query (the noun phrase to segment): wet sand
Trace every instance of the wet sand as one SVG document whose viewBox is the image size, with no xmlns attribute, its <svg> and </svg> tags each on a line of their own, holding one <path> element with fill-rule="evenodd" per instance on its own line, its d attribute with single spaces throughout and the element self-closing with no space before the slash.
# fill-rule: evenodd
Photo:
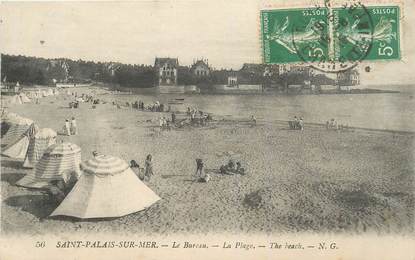
<svg viewBox="0 0 415 260">
<path fill-rule="evenodd" d="M 7 110 L 32 119 L 42 127 L 49 127 L 61 132 L 65 118 L 76 116 L 80 135 L 70 137 L 59 135 L 57 139 L 73 142 L 81 147 L 83 160 L 91 159 L 93 150 L 120 157 L 127 161 L 134 159 L 143 166 L 146 154 L 153 154 L 155 176 L 145 183 L 163 199 L 146 210 L 115 219 L 86 221 L 60 217 L 51 219 L 47 217 L 57 205 L 52 204 L 41 192 L 14 186 L 15 182 L 31 171 L 21 168 L 22 161 L 1 157 L 2 232 L 34 234 L 69 232 L 109 232 L 154 234 L 189 233 L 279 233 L 283 232 L 410 233 L 414 232 L 414 133 L 376 131 L 358 129 L 342 132 L 328 131 L 321 125 L 306 125 L 305 132 L 290 130 L 285 122 L 259 120 L 256 126 L 236 120 L 218 120 L 205 127 L 186 127 L 169 131 L 159 131 L 157 118 L 163 113 L 144 112 L 129 108 L 118 109 L 111 104 L 99 104 L 95 110 L 90 103 L 81 103 L 80 109 L 68 109 L 70 97 L 62 92 L 60 96 L 43 98 L 40 105 L 26 104 L 12 106 Z M 229 154 L 240 160 L 247 172 L 246 176 L 218 174 L 218 168 L 229 160 Z M 195 182 L 195 158 L 204 158 L 206 170 L 213 177 L 209 183 Z M 110 94 L 96 96 L 111 101 L 117 99 Z"/>
</svg>

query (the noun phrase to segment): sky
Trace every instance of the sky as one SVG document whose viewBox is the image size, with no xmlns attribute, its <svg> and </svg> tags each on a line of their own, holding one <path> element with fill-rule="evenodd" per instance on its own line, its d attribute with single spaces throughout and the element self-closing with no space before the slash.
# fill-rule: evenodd
<svg viewBox="0 0 415 260">
<path fill-rule="evenodd" d="M 190 65 L 194 59 L 203 58 L 208 59 L 210 65 L 217 69 L 224 68 L 239 69 L 243 63 L 260 63 L 262 59 L 260 39 L 259 10 L 268 4 L 260 0 L 211 0 L 167 1 L 148 0 L 147 1 L 105 2 L 1 2 L 0 44 L 1 52 L 8 54 L 17 54 L 50 58 L 64 58 L 100 61 L 111 61 L 132 64 L 154 64 L 155 57 L 177 57 L 181 65 Z M 415 17 L 409 10 L 415 10 L 415 0 L 405 0 L 403 13 L 401 45 L 403 56 L 402 61 L 367 64 L 373 69 L 368 73 L 362 71 L 362 81 L 366 84 L 411 84 L 415 82 L 415 74 L 412 70 L 415 66 L 415 27 L 410 25 L 415 23 Z M 317 0 L 299 0 L 294 4 L 302 6 L 309 6 Z M 273 5 L 277 7 L 287 3 L 287 1 L 273 0 Z"/>
</svg>

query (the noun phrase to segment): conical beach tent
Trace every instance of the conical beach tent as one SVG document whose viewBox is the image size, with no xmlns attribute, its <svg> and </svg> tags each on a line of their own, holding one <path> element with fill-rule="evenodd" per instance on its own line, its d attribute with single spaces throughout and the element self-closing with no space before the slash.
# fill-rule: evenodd
<svg viewBox="0 0 415 260">
<path fill-rule="evenodd" d="M 11 120 L 10 126 L 8 130 L 5 134 L 1 141 L 2 145 L 7 145 L 12 144 L 19 140 L 26 132 L 29 128 L 33 121 L 29 119 L 21 117 L 18 117 Z"/>
<path fill-rule="evenodd" d="M 3 138 L 4 134 L 5 135 L 12 125 L 16 123 L 19 117 L 18 115 L 14 113 L 10 113 L 6 112 L 3 111 L 2 115 L 1 116 L 1 137 Z"/>
<path fill-rule="evenodd" d="M 53 130 L 49 128 L 43 128 L 34 136 L 30 138 L 28 147 L 25 159 L 22 167 L 29 168 L 33 168 L 41 158 L 48 147 L 56 143 L 57 133 Z"/>
<path fill-rule="evenodd" d="M 27 95 L 23 93 L 22 92 L 19 96 L 23 104 L 24 103 L 30 103 L 31 101 L 27 96 Z"/>
<path fill-rule="evenodd" d="M 2 151 L 2 155 L 4 155 L 13 158 L 20 159 L 24 159 L 26 156 L 28 150 L 29 144 L 29 140 L 35 136 L 39 130 L 38 126 L 34 123 L 31 124 L 31 125 L 25 133 L 18 139 L 14 142 L 7 145 Z"/>
<path fill-rule="evenodd" d="M 73 172 L 78 176 L 80 175 L 80 170 L 79 166 L 81 162 L 81 148 L 74 144 L 70 143 L 57 143 L 59 144 L 54 144 L 47 148 L 45 152 L 35 167 L 34 171 L 24 177 L 16 183 L 17 185 L 30 188 L 42 188 L 48 185 L 49 181 L 63 179 L 65 182 Z"/>
<path fill-rule="evenodd" d="M 160 199 L 155 193 L 142 182 L 138 178 L 125 161 L 113 156 L 100 155 L 81 164 L 82 174 L 81 176 L 71 191 L 57 208 L 50 216 L 61 215 L 71 216 L 79 218 L 95 218 L 118 217 L 142 210 L 150 206 Z"/>
<path fill-rule="evenodd" d="M 23 103 L 19 95 L 14 95 L 10 100 L 10 104 L 21 104 Z"/>
</svg>

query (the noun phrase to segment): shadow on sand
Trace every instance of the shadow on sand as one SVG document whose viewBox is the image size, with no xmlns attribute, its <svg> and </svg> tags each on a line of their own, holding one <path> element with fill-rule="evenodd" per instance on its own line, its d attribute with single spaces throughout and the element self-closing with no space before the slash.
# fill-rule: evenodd
<svg viewBox="0 0 415 260">
<path fill-rule="evenodd" d="M 17 181 L 24 177 L 25 175 L 26 174 L 18 173 L 2 173 L 1 176 L 1 181 L 3 182 L 7 182 L 11 185 L 15 185 Z"/>
<path fill-rule="evenodd" d="M 4 161 L 5 158 L 8 158 L 3 156 L 1 158 L 1 166 L 7 168 L 11 168 L 19 170 L 24 169 L 22 165 L 23 165 L 23 162 L 21 161 Z"/>
<path fill-rule="evenodd" d="M 189 176 L 187 175 L 182 174 L 178 174 L 176 175 L 161 175 L 161 178 L 166 179 L 174 177 L 185 176 Z"/>
<path fill-rule="evenodd" d="M 102 218 L 98 218 L 82 219 L 74 217 L 68 216 L 55 216 L 49 217 L 50 214 L 58 207 L 59 203 L 51 199 L 48 195 L 44 194 L 40 194 L 36 195 L 22 195 L 11 197 L 5 200 L 5 202 L 8 206 L 20 208 L 23 211 L 31 214 L 38 218 L 42 221 L 43 220 L 47 219 L 64 221 L 75 222 L 88 222 L 109 221 L 117 219 L 119 217 Z"/>
<path fill-rule="evenodd" d="M 219 169 L 215 169 L 207 168 L 205 169 L 205 173 L 207 173 L 211 174 L 212 173 L 217 174 L 221 174 L 221 173 Z"/>
<path fill-rule="evenodd" d="M 82 219 L 70 216 L 51 216 L 53 217 L 48 217 L 48 219 L 55 220 L 73 222 L 96 222 L 109 221 L 117 219 L 121 218 L 120 217 L 116 217 L 100 218 L 94 218 Z"/>
<path fill-rule="evenodd" d="M 5 203 L 10 206 L 19 208 L 23 211 L 27 212 L 35 216 L 40 219 L 43 219 L 50 215 L 53 211 L 58 205 L 54 201 L 50 200 L 49 196 L 41 194 L 43 195 L 24 195 L 14 196 L 9 198 L 5 200 Z"/>
</svg>

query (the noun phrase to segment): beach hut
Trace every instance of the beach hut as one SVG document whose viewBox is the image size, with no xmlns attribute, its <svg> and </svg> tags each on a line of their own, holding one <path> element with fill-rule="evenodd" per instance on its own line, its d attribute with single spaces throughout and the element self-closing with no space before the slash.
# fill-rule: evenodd
<svg viewBox="0 0 415 260">
<path fill-rule="evenodd" d="M 22 93 L 20 93 L 19 96 L 23 104 L 24 103 L 30 103 L 31 101 L 27 96 L 26 94 Z"/>
<path fill-rule="evenodd" d="M 17 116 L 18 117 L 8 119 L 9 128 L 5 134 L 4 135 L 1 141 L 2 146 L 6 146 L 10 144 L 14 143 L 19 140 L 20 140 L 21 136 L 24 135 L 29 128 L 33 122 L 32 120 L 23 117 Z"/>
<path fill-rule="evenodd" d="M 34 123 L 32 123 L 25 133 L 18 138 L 18 139 L 13 142 L 8 144 L 2 151 L 2 155 L 9 156 L 7 157 L 18 159 L 24 159 L 26 156 L 29 145 L 29 143 L 30 139 L 34 137 L 37 133 L 39 131 L 39 127 Z"/>
<path fill-rule="evenodd" d="M 48 185 L 49 182 L 53 180 L 62 180 L 67 181 L 72 173 L 79 177 L 80 173 L 80 169 L 79 166 L 81 162 L 81 148 L 74 144 L 66 142 L 54 144 L 47 148 L 39 161 L 35 166 L 34 171 L 24 177 L 16 183 L 17 185 L 30 188 L 43 188 Z"/>
<path fill-rule="evenodd" d="M 150 206 L 160 199 L 155 193 L 142 182 L 139 179 L 124 160 L 116 157 L 104 155 L 100 155 L 81 164 L 82 175 L 70 192 L 58 207 L 50 216 L 62 215 L 71 216 L 84 219 L 87 218 L 97 218 L 118 217 L 142 210 Z"/>
<path fill-rule="evenodd" d="M 22 167 L 29 168 L 33 168 L 41 158 L 48 147 L 56 143 L 57 133 L 53 129 L 47 128 L 43 128 L 38 131 L 35 135 L 30 138 L 28 147 L 24 162 Z"/>
</svg>

